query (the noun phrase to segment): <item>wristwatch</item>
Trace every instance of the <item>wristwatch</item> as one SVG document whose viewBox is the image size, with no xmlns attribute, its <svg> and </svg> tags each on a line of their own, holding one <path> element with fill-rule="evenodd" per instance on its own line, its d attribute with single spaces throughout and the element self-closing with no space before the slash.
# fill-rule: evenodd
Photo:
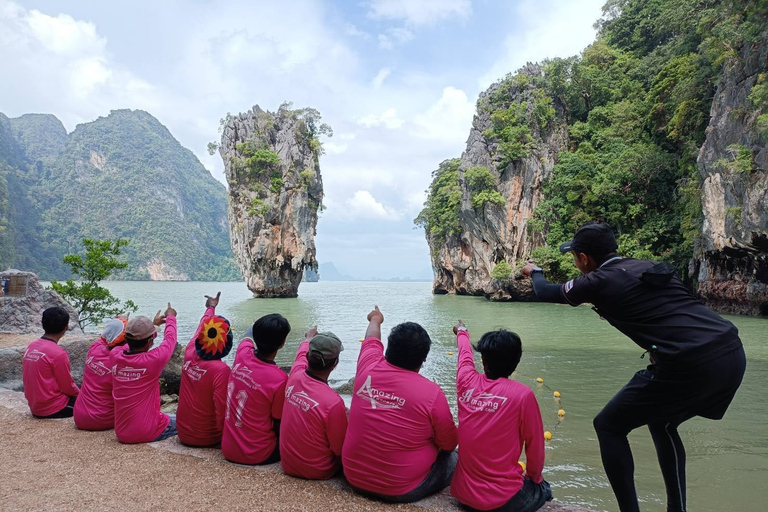
<svg viewBox="0 0 768 512">
<path fill-rule="evenodd" d="M 469 331 L 468 330 L 466 326 L 460 326 L 458 327 L 457 328 L 457 332 L 465 331 Z"/>
<path fill-rule="evenodd" d="M 531 275 L 535 273 L 542 273 L 543 275 L 543 269 L 540 267 L 535 267 L 531 269 L 530 272 Z"/>
</svg>

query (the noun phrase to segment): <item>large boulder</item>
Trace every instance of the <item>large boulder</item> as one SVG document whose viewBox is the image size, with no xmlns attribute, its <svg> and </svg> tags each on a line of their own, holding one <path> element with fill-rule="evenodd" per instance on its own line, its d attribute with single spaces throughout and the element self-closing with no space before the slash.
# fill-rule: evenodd
<svg viewBox="0 0 768 512">
<path fill-rule="evenodd" d="M 0 297 L 0 333 L 14 333 L 23 334 L 40 332 L 42 314 L 45 309 L 56 306 L 65 308 L 70 313 L 70 320 L 69 329 L 74 332 L 83 333 L 78 324 L 78 313 L 63 299 L 54 291 L 45 289 L 41 284 L 37 275 L 31 272 L 15 270 L 8 270 L 0 273 L 0 283 L 3 283 L 3 293 Z"/>
</svg>

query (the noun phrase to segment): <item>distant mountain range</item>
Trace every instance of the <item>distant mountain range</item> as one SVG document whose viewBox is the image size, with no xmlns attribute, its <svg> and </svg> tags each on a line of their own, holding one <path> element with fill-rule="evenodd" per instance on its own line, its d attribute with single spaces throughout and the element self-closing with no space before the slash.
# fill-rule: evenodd
<svg viewBox="0 0 768 512">
<path fill-rule="evenodd" d="M 130 267 L 115 277 L 121 279 L 184 280 L 240 280 L 241 276 L 233 258 L 228 235 L 226 188 L 208 172 L 191 151 L 183 147 L 159 121 L 146 112 L 138 110 L 117 110 L 92 122 L 78 125 L 69 135 L 55 115 L 27 114 L 11 120 L 0 112 L 0 268 L 13 267 L 36 272 L 44 279 L 61 279 L 69 277 L 69 269 L 60 262 L 64 255 L 80 251 L 82 237 L 101 239 L 127 238 L 130 242 L 124 253 Z"/>
</svg>

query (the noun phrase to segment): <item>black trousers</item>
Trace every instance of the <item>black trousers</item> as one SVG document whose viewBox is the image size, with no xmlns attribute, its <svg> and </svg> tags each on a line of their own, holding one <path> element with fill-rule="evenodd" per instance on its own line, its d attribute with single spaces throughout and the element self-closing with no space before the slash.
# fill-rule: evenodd
<svg viewBox="0 0 768 512">
<path fill-rule="evenodd" d="M 652 436 L 666 489 L 668 512 L 686 512 L 685 450 L 677 430 L 681 423 L 695 416 L 700 416 L 712 419 L 721 419 L 732 400 L 742 380 L 747 365 L 743 348 L 739 348 L 712 361 L 692 367 L 669 368 L 652 365 L 636 374 L 611 400 L 593 421 L 599 441 L 603 466 L 618 502 L 621 512 L 640 512 L 634 482 L 634 463 L 627 437 L 629 432 L 646 424 Z"/>
<path fill-rule="evenodd" d="M 73 416 L 73 412 L 75 403 L 77 399 L 77 395 L 69 397 L 68 402 L 61 410 L 57 412 L 47 416 L 35 416 L 39 418 L 49 419 L 53 419 L 68 418 Z"/>
</svg>

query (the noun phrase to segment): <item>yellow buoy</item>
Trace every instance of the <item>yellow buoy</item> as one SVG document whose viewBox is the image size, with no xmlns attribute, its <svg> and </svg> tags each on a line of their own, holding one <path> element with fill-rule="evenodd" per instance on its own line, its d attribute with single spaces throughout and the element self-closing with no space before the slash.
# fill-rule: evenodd
<svg viewBox="0 0 768 512">
<path fill-rule="evenodd" d="M 549 431 L 545 431 L 544 434 L 544 439 L 548 441 L 552 439 L 552 433 Z"/>
<path fill-rule="evenodd" d="M 558 412 L 558 416 L 560 417 L 564 417 L 565 416 L 565 412 L 564 409 L 560 409 Z"/>
<path fill-rule="evenodd" d="M 519 461 L 519 465 L 520 465 L 523 471 L 527 470 L 526 469 L 526 465 L 525 462 L 521 461 Z"/>
<path fill-rule="evenodd" d="M 452 351 L 448 351 L 448 355 L 451 356 L 455 355 L 454 354 L 454 352 Z"/>
<path fill-rule="evenodd" d="M 358 342 L 362 342 L 361 343 L 366 339 L 362 338 L 358 340 L 360 341 Z"/>
<path fill-rule="evenodd" d="M 554 391 L 553 396 L 556 398 L 560 398 L 561 396 L 561 395 L 559 391 Z"/>
<path fill-rule="evenodd" d="M 539 383 L 543 383 L 544 381 L 544 379 L 540 377 L 535 380 Z"/>
</svg>

